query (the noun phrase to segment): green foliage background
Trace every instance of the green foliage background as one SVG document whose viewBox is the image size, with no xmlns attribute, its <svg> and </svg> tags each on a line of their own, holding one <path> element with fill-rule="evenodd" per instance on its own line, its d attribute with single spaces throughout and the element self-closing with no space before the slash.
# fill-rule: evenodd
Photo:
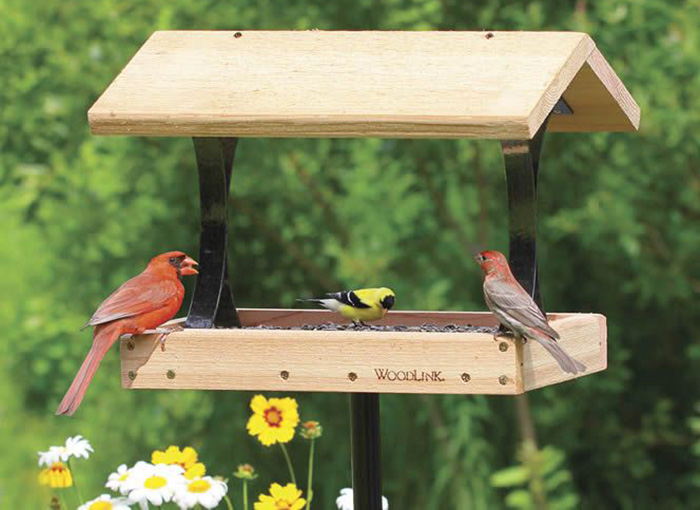
<svg viewBox="0 0 700 510">
<path fill-rule="evenodd" d="M 239 462 L 251 461 L 262 473 L 254 492 L 287 478 L 278 450 L 266 450 L 243 432 L 250 394 L 215 392 L 130 392 L 119 389 L 117 350 L 109 354 L 78 415 L 70 420 L 52 414 L 90 343 L 90 333 L 78 331 L 97 304 L 119 283 L 139 272 L 153 254 L 176 247 L 197 254 L 198 211 L 196 174 L 191 140 L 94 137 L 88 133 L 85 111 L 154 29 L 451 29 L 572 30 L 589 31 L 644 110 L 640 134 L 551 135 L 547 141 L 541 178 L 540 260 L 543 295 L 549 310 L 601 312 L 608 316 L 610 360 L 607 372 L 535 392 L 529 397 L 546 468 L 548 490 L 564 492 L 551 501 L 552 508 L 698 508 L 698 412 L 693 405 L 700 400 L 700 350 L 694 323 L 700 316 L 700 8 L 699 0 L 493 1 L 443 0 L 159 1 L 151 0 L 0 0 L 0 239 L 3 260 L 0 281 L 0 508 L 26 509 L 47 507 L 47 494 L 36 489 L 36 452 L 79 432 L 91 439 L 97 454 L 77 467 L 85 492 L 97 494 L 108 472 L 122 462 L 133 462 L 170 443 L 198 447 L 211 472 L 228 475 Z M 483 309 L 479 276 L 465 241 L 506 250 L 507 234 L 505 187 L 498 143 L 475 141 L 337 140 L 242 140 L 233 177 L 231 269 L 239 306 L 291 306 L 296 296 L 372 283 L 393 286 L 403 309 Z M 385 491 L 395 509 L 486 509 L 527 506 L 528 469 L 518 452 L 518 425 L 511 398 L 386 396 L 383 401 Z M 338 490 L 350 484 L 347 398 L 341 395 L 298 395 L 303 418 L 323 421 L 327 433 L 319 443 L 317 509 L 331 509 Z M 290 450 L 299 463 L 304 458 L 306 445 L 295 441 Z"/>
</svg>

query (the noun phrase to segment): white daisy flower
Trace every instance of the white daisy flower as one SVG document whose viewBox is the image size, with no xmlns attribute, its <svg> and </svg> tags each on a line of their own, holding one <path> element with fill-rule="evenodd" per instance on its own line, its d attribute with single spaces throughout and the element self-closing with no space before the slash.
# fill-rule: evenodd
<svg viewBox="0 0 700 510">
<path fill-rule="evenodd" d="M 216 508 L 228 490 L 227 483 L 213 478 L 209 476 L 205 476 L 191 481 L 187 480 L 186 484 L 177 487 L 173 501 L 183 510 L 194 508 L 198 504 L 205 508 L 210 509 Z"/>
<path fill-rule="evenodd" d="M 133 471 L 141 469 L 143 464 L 148 464 L 140 460 L 133 468 L 127 468 L 126 464 L 120 465 L 115 472 L 111 473 L 108 477 L 108 481 L 104 486 L 113 491 L 118 492 L 123 495 L 127 495 L 128 490 L 125 486 L 128 479 Z"/>
<path fill-rule="evenodd" d="M 113 498 L 109 495 L 103 493 L 101 496 L 86 503 L 79 507 L 78 510 L 130 510 L 129 501 L 125 498 Z"/>
<path fill-rule="evenodd" d="M 349 488 L 345 488 L 340 491 L 340 496 L 336 499 L 336 503 L 339 510 L 354 510 L 353 489 Z M 388 501 L 386 497 L 382 497 L 382 506 L 383 510 L 388 510 L 389 506 Z"/>
<path fill-rule="evenodd" d="M 82 458 L 88 459 L 90 455 L 94 451 L 88 440 L 79 435 L 70 437 L 66 440 L 65 449 L 69 457 Z"/>
<path fill-rule="evenodd" d="M 37 452 L 39 457 L 38 462 L 38 466 L 44 466 L 49 467 L 56 463 L 60 462 L 60 454 L 54 451 L 48 450 L 50 451 L 41 452 L 41 451 Z M 51 448 L 57 448 L 56 446 Z"/>
<path fill-rule="evenodd" d="M 47 452 L 38 452 L 39 456 L 39 465 L 48 466 L 56 462 L 67 462 L 71 457 L 80 458 L 89 458 L 90 453 L 94 451 L 88 440 L 83 438 L 80 434 L 73 437 L 69 437 L 66 441 L 65 445 L 61 446 L 51 446 Z"/>
<path fill-rule="evenodd" d="M 142 508 L 147 508 L 148 503 L 158 507 L 166 502 L 171 501 L 178 486 L 186 484 L 183 468 L 177 465 L 168 465 L 162 464 L 154 465 L 144 462 L 140 462 L 131 470 L 123 485 L 122 491 L 127 492 L 130 500 L 140 504 Z"/>
</svg>

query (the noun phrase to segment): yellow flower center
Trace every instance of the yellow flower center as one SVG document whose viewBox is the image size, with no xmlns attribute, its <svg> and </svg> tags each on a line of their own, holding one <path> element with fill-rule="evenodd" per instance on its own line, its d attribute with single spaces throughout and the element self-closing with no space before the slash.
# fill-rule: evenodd
<svg viewBox="0 0 700 510">
<path fill-rule="evenodd" d="M 264 413 L 264 417 L 266 421 L 270 427 L 280 427 L 283 420 L 283 416 L 281 412 L 278 408 L 274 407 L 269 407 L 271 408 L 266 409 Z"/>
<path fill-rule="evenodd" d="M 118 478 L 118 481 L 122 482 L 126 480 L 128 478 L 129 474 L 129 472 L 127 472 L 123 474 Z"/>
<path fill-rule="evenodd" d="M 292 506 L 290 505 L 292 504 L 287 501 L 278 500 L 276 503 L 277 507 L 277 510 L 291 510 Z"/>
<path fill-rule="evenodd" d="M 195 493 L 204 493 L 208 491 L 211 487 L 211 485 L 208 481 L 204 480 L 196 480 L 188 485 L 188 491 Z"/>
<path fill-rule="evenodd" d="M 144 483 L 144 487 L 150 489 L 158 489 L 163 487 L 167 484 L 167 480 L 163 477 L 159 476 L 153 476 L 147 479 L 146 479 Z"/>
<path fill-rule="evenodd" d="M 111 502 L 105 501 L 99 501 L 92 503 L 88 508 L 88 510 L 112 510 L 113 506 Z"/>
</svg>

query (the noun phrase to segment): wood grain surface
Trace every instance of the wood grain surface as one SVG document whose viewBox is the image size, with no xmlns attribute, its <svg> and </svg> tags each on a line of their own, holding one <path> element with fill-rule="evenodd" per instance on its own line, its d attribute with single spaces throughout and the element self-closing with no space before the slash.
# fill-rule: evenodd
<svg viewBox="0 0 700 510">
<path fill-rule="evenodd" d="M 457 394 L 514 394 L 574 378 L 560 371 L 552 358 L 534 341 L 523 346 L 509 338 L 494 339 L 490 333 L 443 333 L 229 329 L 191 330 L 170 334 L 163 352 L 154 336 L 143 336 L 121 342 L 123 386 L 127 388 L 286 391 L 310 391 Z M 585 376 L 607 367 L 605 317 L 594 314 L 550 314 L 551 325 L 562 335 L 561 345 L 572 355 L 588 366 Z M 239 310 L 244 325 L 268 324 L 287 327 L 335 321 L 336 316 L 323 310 Z M 385 324 L 419 325 L 424 323 L 496 326 L 490 313 L 395 311 L 386 316 Z"/>
<path fill-rule="evenodd" d="M 467 138 L 530 139 L 563 92 L 575 111 L 565 120 L 553 119 L 551 131 L 634 130 L 638 124 L 639 108 L 587 34 L 571 32 L 373 32 L 311 31 L 157 31 L 151 36 L 87 113 L 94 134 L 168 136 Z"/>
</svg>

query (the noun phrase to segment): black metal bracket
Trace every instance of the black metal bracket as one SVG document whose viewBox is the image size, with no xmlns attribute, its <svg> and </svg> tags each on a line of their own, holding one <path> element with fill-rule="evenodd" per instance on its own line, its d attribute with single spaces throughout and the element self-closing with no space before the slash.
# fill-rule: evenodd
<svg viewBox="0 0 700 510">
<path fill-rule="evenodd" d="M 562 96 L 555 105 L 551 113 L 559 115 L 572 115 L 574 112 L 570 106 Z"/>
<path fill-rule="evenodd" d="M 186 323 L 186 328 L 240 327 L 240 322 L 234 301 L 231 287 L 228 281 L 227 254 L 227 240 L 228 234 L 227 209 L 232 170 L 237 144 L 237 138 L 203 138 L 197 137 L 193 139 L 199 176 L 201 215 L 201 224 L 199 262 L 199 272 Z"/>
<path fill-rule="evenodd" d="M 537 191 L 540 156 L 550 114 L 544 121 L 532 140 L 503 141 L 502 145 L 505 167 L 508 199 L 510 239 L 509 246 L 509 264 L 515 277 L 542 309 L 542 303 L 540 294 L 536 247 L 537 219 Z M 551 113 L 555 113 L 562 103 L 568 107 L 562 98 Z"/>
<path fill-rule="evenodd" d="M 366 394 L 350 394 L 352 458 L 352 472 L 354 508 L 358 510 L 382 510 L 382 482 L 380 416 L 379 394 L 370 393 Z"/>
</svg>

